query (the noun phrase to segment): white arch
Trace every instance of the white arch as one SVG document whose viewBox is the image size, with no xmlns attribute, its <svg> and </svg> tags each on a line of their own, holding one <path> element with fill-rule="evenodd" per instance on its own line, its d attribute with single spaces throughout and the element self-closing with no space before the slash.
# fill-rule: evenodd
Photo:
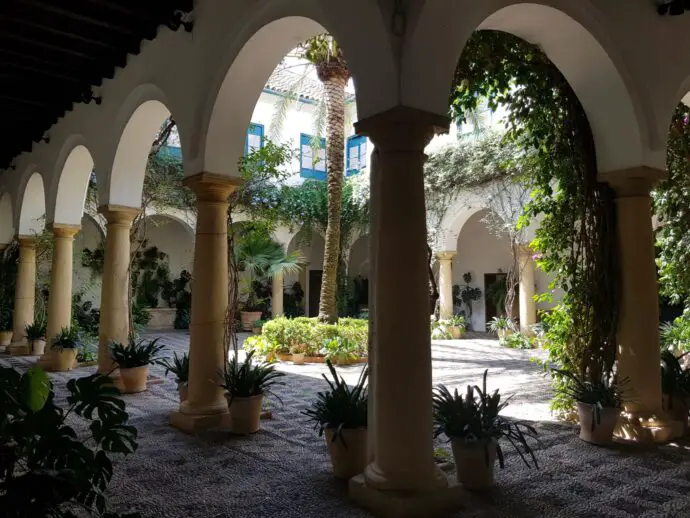
<svg viewBox="0 0 690 518">
<path fill-rule="evenodd" d="M 12 209 L 12 203 L 10 194 L 6 192 L 0 198 L 0 244 L 4 245 L 10 243 L 14 236 L 14 231 Z"/>
<path fill-rule="evenodd" d="M 18 235 L 31 235 L 40 234 L 43 230 L 45 226 L 45 195 L 43 179 L 40 173 L 33 171 L 30 175 L 23 188 L 19 193 L 18 221 L 17 230 Z"/>
<path fill-rule="evenodd" d="M 49 223 L 55 223 L 73 225 L 80 225 L 84 210 L 84 206 L 90 177 L 93 171 L 94 161 L 90 152 L 84 145 L 79 144 L 70 148 L 64 161 L 59 161 L 53 176 L 53 181 L 57 183 L 54 201 L 49 198 L 47 219 Z"/>
<path fill-rule="evenodd" d="M 146 210 L 146 218 L 154 219 L 155 218 L 165 219 L 166 218 L 172 221 L 179 223 L 192 238 L 193 240 L 195 237 L 196 219 L 196 215 L 193 213 L 173 208 L 167 208 L 162 211 L 158 210 L 154 207 L 148 207 Z"/>
<path fill-rule="evenodd" d="M 160 89 L 152 85 L 145 85 L 135 90 L 130 96 L 130 99 L 138 100 L 145 99 L 130 112 L 127 101 L 121 113 L 121 118 L 125 119 L 124 128 L 119 139 L 107 180 L 98 184 L 106 186 L 102 203 L 140 208 L 144 177 L 150 149 L 156 134 L 164 122 L 171 114 L 165 102 L 165 97 Z"/>
<path fill-rule="evenodd" d="M 594 134 L 599 170 L 603 172 L 636 166 L 643 163 L 649 152 L 651 128 L 645 101 L 634 89 L 609 34 L 596 16 L 597 9 L 587 1 L 569 2 L 559 0 L 525 3 L 514 0 L 499 0 L 495 2 L 475 2 L 470 8 L 467 2 L 428 2 L 421 15 L 413 36 L 407 44 L 403 64 L 403 99 L 405 104 L 437 113 L 447 113 L 449 90 L 457 62 L 465 43 L 475 29 L 490 29 L 508 32 L 540 46 L 568 80 L 584 107 Z M 558 4 L 557 8 L 547 4 Z"/>
</svg>

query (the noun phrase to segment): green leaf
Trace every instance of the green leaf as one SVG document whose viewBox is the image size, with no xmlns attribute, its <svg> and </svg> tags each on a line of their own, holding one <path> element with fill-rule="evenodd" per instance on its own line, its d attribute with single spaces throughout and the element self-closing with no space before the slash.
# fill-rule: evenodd
<svg viewBox="0 0 690 518">
<path fill-rule="evenodd" d="M 39 412 L 44 406 L 49 396 L 51 388 L 51 383 L 46 373 L 39 366 L 34 366 L 27 371 L 21 378 L 20 387 L 22 400 L 32 412 Z"/>
</svg>

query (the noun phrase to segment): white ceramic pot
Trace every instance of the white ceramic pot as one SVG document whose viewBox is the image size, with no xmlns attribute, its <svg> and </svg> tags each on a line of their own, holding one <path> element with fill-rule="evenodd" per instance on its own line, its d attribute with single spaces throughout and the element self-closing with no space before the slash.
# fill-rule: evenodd
<svg viewBox="0 0 690 518">
<path fill-rule="evenodd" d="M 456 473 L 457 481 L 463 485 L 466 489 L 486 489 L 494 486 L 494 467 L 497 456 L 496 441 L 492 439 L 488 442 L 466 441 L 459 439 L 451 439 L 451 445 L 456 468 Z"/>
<path fill-rule="evenodd" d="M 593 444 L 602 445 L 610 445 L 613 441 L 613 433 L 618 421 L 620 414 L 620 408 L 603 408 L 599 412 L 595 412 L 595 405 L 577 402 L 577 407 L 580 426 L 580 439 Z"/>
<path fill-rule="evenodd" d="M 332 464 L 334 476 L 340 479 L 349 479 L 363 472 L 368 463 L 367 446 L 367 428 L 345 429 L 341 430 L 342 439 L 339 437 L 333 442 L 334 428 L 327 428 L 325 431 L 325 438 Z"/>
<path fill-rule="evenodd" d="M 11 344 L 11 340 L 13 335 L 13 331 L 1 331 L 0 334 L 0 347 L 5 347 Z"/>
<path fill-rule="evenodd" d="M 32 343 L 32 354 L 38 356 L 43 355 L 45 351 L 46 341 L 45 339 L 39 339 L 37 340 L 33 340 Z"/>
</svg>

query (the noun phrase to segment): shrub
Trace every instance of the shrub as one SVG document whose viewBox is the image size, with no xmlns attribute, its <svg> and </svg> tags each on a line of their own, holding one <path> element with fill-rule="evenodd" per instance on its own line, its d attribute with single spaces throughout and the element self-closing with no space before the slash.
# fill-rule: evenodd
<svg viewBox="0 0 690 518">
<path fill-rule="evenodd" d="M 503 340 L 502 343 L 505 347 L 519 349 L 532 349 L 533 347 L 532 342 L 529 337 L 523 335 L 518 333 L 506 336 Z"/>
</svg>

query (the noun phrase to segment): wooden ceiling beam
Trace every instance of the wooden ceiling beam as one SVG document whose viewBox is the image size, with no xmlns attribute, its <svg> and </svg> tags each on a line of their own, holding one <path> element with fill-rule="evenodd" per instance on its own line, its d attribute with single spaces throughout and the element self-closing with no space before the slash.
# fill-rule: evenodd
<svg viewBox="0 0 690 518">
<path fill-rule="evenodd" d="M 0 60 L 0 68 L 4 68 L 7 67 L 47 77 L 61 80 L 61 81 L 81 84 L 89 80 L 82 77 L 71 76 L 43 68 L 38 68 L 15 62 L 4 60 Z"/>
<path fill-rule="evenodd" d="M 63 17 L 79 21 L 86 24 L 95 25 L 110 30 L 131 35 L 136 35 L 130 29 L 121 25 L 117 25 L 110 21 L 105 21 L 66 9 L 34 0 L 23 0 L 23 3 L 37 9 L 44 10 Z"/>
<path fill-rule="evenodd" d="M 4 31 L 0 31 L 0 39 L 9 39 L 20 42 L 25 45 L 30 45 L 47 49 L 60 54 L 68 54 L 85 60 L 92 61 L 98 60 L 98 57 L 93 55 L 67 48 L 22 36 Z"/>
<path fill-rule="evenodd" d="M 37 23 L 20 17 L 11 17 L 6 15 L 0 14 L 0 21 L 4 21 L 6 23 L 6 27 L 13 23 L 33 28 L 38 30 L 52 33 L 63 37 L 68 38 L 92 45 L 109 48 L 109 44 L 101 39 L 96 39 L 53 27 L 41 23 Z"/>
</svg>

